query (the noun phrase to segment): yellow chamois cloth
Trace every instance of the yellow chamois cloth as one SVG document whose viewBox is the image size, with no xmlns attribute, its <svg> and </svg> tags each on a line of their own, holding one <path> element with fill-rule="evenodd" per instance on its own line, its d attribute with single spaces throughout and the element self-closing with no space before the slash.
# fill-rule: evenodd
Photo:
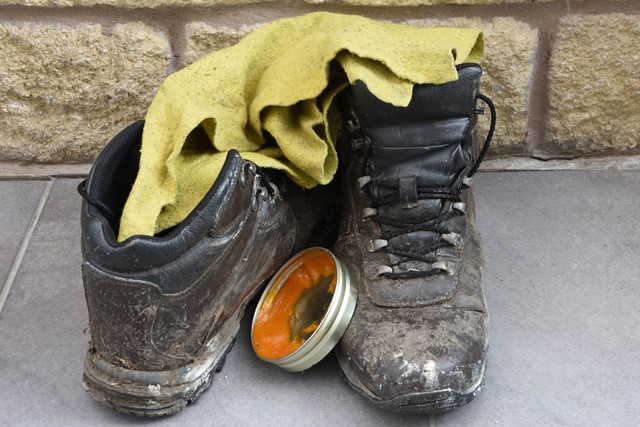
<svg viewBox="0 0 640 427">
<path fill-rule="evenodd" d="M 480 61 L 483 47 L 482 33 L 477 29 L 421 28 L 380 22 L 357 16 L 319 12 L 292 18 L 278 20 L 256 30 L 235 45 L 207 56 L 168 77 L 161 85 L 147 112 L 143 135 L 139 172 L 122 214 L 119 235 L 120 242 L 133 235 L 152 235 L 180 223 L 212 187 L 229 149 L 237 149 L 243 157 L 263 167 L 284 170 L 293 181 L 306 188 L 330 182 L 337 168 L 338 159 L 334 145 L 338 116 L 331 103 L 338 92 L 356 81 L 363 81 L 371 92 L 382 100 L 397 106 L 408 106 L 414 84 L 443 83 L 458 79 L 455 64 Z"/>
</svg>

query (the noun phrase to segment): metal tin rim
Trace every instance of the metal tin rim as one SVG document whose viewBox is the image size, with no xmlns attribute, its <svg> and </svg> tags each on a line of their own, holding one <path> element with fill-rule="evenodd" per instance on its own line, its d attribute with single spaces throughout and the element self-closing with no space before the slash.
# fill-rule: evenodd
<svg viewBox="0 0 640 427">
<path fill-rule="evenodd" d="M 298 260 L 311 251 L 321 251 L 330 254 L 336 266 L 336 286 L 333 297 L 328 309 L 315 332 L 297 349 L 290 354 L 279 359 L 267 359 L 257 356 L 262 360 L 276 365 L 288 371 L 299 372 L 309 368 L 325 357 L 336 345 L 344 333 L 354 313 L 357 296 L 357 289 L 351 273 L 346 265 L 342 262 L 329 250 L 319 247 L 313 247 L 298 253 L 283 265 L 276 273 L 266 287 L 258 303 L 253 319 L 251 333 L 252 346 L 255 346 L 253 332 L 258 313 L 270 289 Z"/>
</svg>

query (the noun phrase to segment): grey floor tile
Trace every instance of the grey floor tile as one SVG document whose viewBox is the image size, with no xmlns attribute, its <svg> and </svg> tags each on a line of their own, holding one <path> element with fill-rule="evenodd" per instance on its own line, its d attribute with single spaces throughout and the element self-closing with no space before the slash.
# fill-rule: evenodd
<svg viewBox="0 0 640 427">
<path fill-rule="evenodd" d="M 422 415 L 417 416 L 393 414 L 374 408 L 356 394 L 342 381 L 335 358 L 331 355 L 313 368 L 303 373 L 289 373 L 269 364 L 259 361 L 254 354 L 250 342 L 250 316 L 245 316 L 240 334 L 223 370 L 214 382 L 212 387 L 196 406 L 202 411 L 204 420 L 214 418 L 222 425 L 237 426 L 253 425 L 257 423 L 267 426 L 351 426 L 359 425 L 374 426 L 428 426 L 430 417 Z M 255 307 L 249 306 L 248 311 L 252 313 Z"/>
<path fill-rule="evenodd" d="M 640 400 L 634 384 L 640 382 L 640 373 L 634 368 L 640 352 L 638 324 L 640 317 L 636 302 L 640 296 L 638 252 L 640 248 L 638 223 L 640 172 L 544 172 L 536 173 L 482 173 L 477 180 L 478 220 L 483 236 L 486 259 L 486 291 L 491 314 L 491 349 L 485 390 L 470 405 L 437 417 L 405 416 L 380 411 L 366 403 L 342 382 L 332 357 L 304 373 L 290 374 L 256 360 L 250 347 L 248 316 L 225 366 L 201 400 L 175 416 L 153 422 L 158 425 L 299 425 L 306 426 L 467 425 L 633 425 L 640 415 L 636 402 Z M 75 192 L 76 180 L 56 181 L 6 304 L 0 316 L 0 425 L 148 425 L 148 421 L 120 415 L 94 402 L 81 386 L 82 361 L 88 338 L 82 331 L 87 319 L 79 267 L 79 200 Z"/>
<path fill-rule="evenodd" d="M 491 318 L 491 330 L 489 363 L 485 388 L 476 400 L 466 407 L 438 417 L 438 425 L 510 426 L 543 425 L 615 426 L 636 425 L 640 416 L 637 361 L 640 356 L 640 310 L 637 303 L 640 299 L 640 171 L 482 173 L 477 180 L 478 221 L 483 237 L 486 260 L 485 285 Z"/>
<path fill-rule="evenodd" d="M 0 316 L 0 388 L 2 395 L 0 402 L 0 411 L 4 425 L 62 425 L 67 416 L 78 424 L 91 422 L 92 417 L 74 396 L 82 396 L 80 377 L 83 349 L 88 339 L 83 334 L 83 328 L 86 323 L 86 311 L 82 298 L 82 285 L 79 273 L 79 197 L 75 192 L 76 180 L 60 180 L 55 182 L 19 271 Z"/>
<path fill-rule="evenodd" d="M 40 199 L 47 184 L 45 181 L 0 181 L 0 236 L 0 293 L 6 281 L 22 242 L 38 206 Z"/>
<path fill-rule="evenodd" d="M 0 316 L 0 413 L 6 425 L 62 425 L 67 426 L 148 424 L 147 420 L 119 414 L 94 402 L 81 386 L 82 362 L 88 339 L 83 333 L 87 318 L 80 273 L 79 224 L 79 198 L 75 192 L 76 180 L 60 180 L 55 183 L 4 309 Z M 241 426 L 258 423 L 265 426 L 298 425 L 306 426 L 349 425 L 364 422 L 371 426 L 402 425 L 424 425 L 430 417 L 400 416 L 383 412 L 371 407 L 348 388 L 340 379 L 334 359 L 330 358 L 308 372 L 297 374 L 288 373 L 258 361 L 252 352 L 248 335 L 250 318 L 246 317 L 240 334 L 223 370 L 197 404 L 172 417 L 155 421 L 153 425 L 208 425 Z"/>
</svg>

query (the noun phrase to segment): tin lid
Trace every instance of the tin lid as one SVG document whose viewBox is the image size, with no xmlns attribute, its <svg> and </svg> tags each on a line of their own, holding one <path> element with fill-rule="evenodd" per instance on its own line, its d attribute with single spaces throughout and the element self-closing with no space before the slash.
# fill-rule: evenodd
<svg viewBox="0 0 640 427">
<path fill-rule="evenodd" d="M 356 285 L 348 268 L 328 250 L 323 248 L 310 248 L 297 254 L 287 261 L 273 277 L 265 289 L 255 311 L 252 327 L 252 344 L 255 352 L 260 359 L 274 364 L 286 370 L 295 372 L 308 369 L 327 355 L 336 345 L 345 331 L 354 313 L 357 296 Z"/>
</svg>

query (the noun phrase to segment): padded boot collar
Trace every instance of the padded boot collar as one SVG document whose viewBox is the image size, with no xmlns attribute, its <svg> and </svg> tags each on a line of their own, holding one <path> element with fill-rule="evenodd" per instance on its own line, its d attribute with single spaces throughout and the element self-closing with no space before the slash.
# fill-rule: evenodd
<svg viewBox="0 0 640 427">
<path fill-rule="evenodd" d="M 162 237 L 146 236 L 134 236 L 120 243 L 116 243 L 117 230 L 114 229 L 135 176 L 130 172 L 124 176 L 120 175 L 128 168 L 127 163 L 131 161 L 131 154 L 138 151 L 141 141 L 143 125 L 140 121 L 128 127 L 113 139 L 96 161 L 84 185 L 85 201 L 82 209 L 83 244 L 92 249 L 85 251 L 85 256 L 97 264 L 116 271 L 141 271 L 165 264 L 178 257 L 196 244 L 215 227 L 220 226 L 221 214 L 227 204 L 232 202 L 236 193 L 245 191 L 240 182 L 244 163 L 237 151 L 229 151 L 223 167 L 218 177 L 203 199 L 183 222 Z M 120 193 L 118 197 L 113 197 L 112 192 Z M 116 198 L 120 205 L 113 205 Z M 118 182 L 123 179 L 128 182 Z M 118 218 L 109 218 L 110 215 Z"/>
</svg>

